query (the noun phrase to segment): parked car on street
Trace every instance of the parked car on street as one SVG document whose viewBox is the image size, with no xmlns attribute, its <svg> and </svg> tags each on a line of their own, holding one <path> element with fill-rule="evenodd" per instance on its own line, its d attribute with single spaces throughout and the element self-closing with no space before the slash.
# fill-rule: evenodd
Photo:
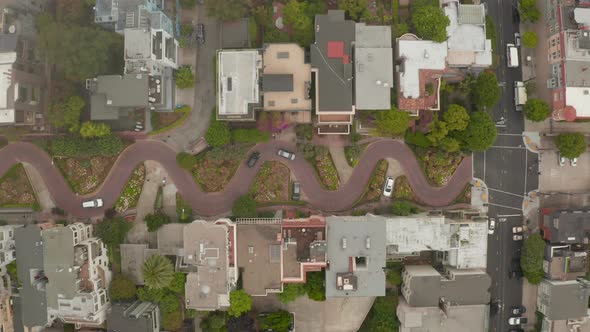
<svg viewBox="0 0 590 332">
<path fill-rule="evenodd" d="M 512 228 L 512 232 L 515 233 L 522 233 L 523 231 L 523 227 L 521 226 L 516 226 Z"/>
<path fill-rule="evenodd" d="M 513 240 L 515 241 L 519 241 L 523 240 L 523 236 L 519 234 L 515 234 L 514 236 L 513 234 Z"/>
<path fill-rule="evenodd" d="M 518 325 L 525 324 L 528 322 L 527 318 L 523 317 L 510 317 L 508 320 L 508 324 L 513 326 Z"/>
<path fill-rule="evenodd" d="M 257 162 L 258 161 L 260 157 L 260 153 L 258 151 L 254 151 L 250 156 L 247 161 L 247 166 L 250 168 L 254 167 Z"/>
<path fill-rule="evenodd" d="M 278 155 L 282 157 L 290 160 L 294 160 L 295 158 L 295 154 L 291 152 L 285 150 L 279 149 L 277 153 Z"/>
<path fill-rule="evenodd" d="M 300 184 L 299 182 L 295 182 L 293 183 L 292 196 L 292 200 L 296 201 L 300 200 L 300 193 L 301 195 L 300 188 Z"/>
<path fill-rule="evenodd" d="M 385 197 L 391 197 L 392 195 L 393 190 L 394 186 L 394 178 L 392 177 L 387 177 L 385 183 L 384 187 L 383 194 Z"/>
<path fill-rule="evenodd" d="M 196 39 L 199 44 L 204 44 L 205 42 L 205 29 L 204 24 L 197 24 L 196 27 L 195 31 L 196 33 Z"/>
<path fill-rule="evenodd" d="M 520 47 L 521 45 L 521 38 L 520 33 L 516 32 L 515 34 L 514 32 L 515 43 L 516 47 Z"/>
<path fill-rule="evenodd" d="M 576 156 L 575 158 L 570 159 L 570 164 L 572 167 L 576 167 L 577 165 L 578 160 Z"/>
<path fill-rule="evenodd" d="M 511 307 L 510 312 L 513 315 L 520 315 L 526 312 L 526 308 L 524 306 L 520 305 L 521 306 L 515 306 Z"/>
<path fill-rule="evenodd" d="M 511 270 L 508 275 L 510 279 L 516 278 L 517 279 L 521 279 L 522 277 L 523 276 L 521 271 L 519 270 Z"/>
<path fill-rule="evenodd" d="M 94 200 L 84 201 L 82 204 L 83 208 L 99 208 L 103 206 L 103 200 L 99 198 Z"/>
<path fill-rule="evenodd" d="M 489 218 L 489 223 L 488 234 L 494 234 L 495 226 L 495 219 L 493 218 Z"/>
<path fill-rule="evenodd" d="M 564 166 L 566 163 L 566 158 L 562 156 L 561 155 L 559 152 L 558 156 L 558 160 L 559 166 Z"/>
</svg>

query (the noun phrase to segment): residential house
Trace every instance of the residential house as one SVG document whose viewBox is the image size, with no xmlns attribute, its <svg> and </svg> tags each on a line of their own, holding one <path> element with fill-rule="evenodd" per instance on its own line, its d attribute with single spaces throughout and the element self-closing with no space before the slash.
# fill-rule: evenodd
<svg viewBox="0 0 590 332">
<path fill-rule="evenodd" d="M 589 319 L 588 308 L 588 302 L 590 294 L 590 282 L 580 277 L 578 280 L 558 281 L 544 279 L 540 284 L 538 288 L 538 295 L 537 299 L 536 310 L 544 315 L 542 326 L 542 331 L 550 331 L 553 325 L 565 325 L 569 327 L 567 330 L 572 330 L 577 325 L 587 324 Z"/>
<path fill-rule="evenodd" d="M 262 57 L 263 61 L 262 78 L 262 87 L 261 91 L 263 99 L 263 111 L 281 112 L 289 122 L 306 123 L 311 123 L 311 113 L 312 105 L 310 93 L 311 83 L 311 65 L 305 62 L 305 50 L 299 45 L 293 43 L 277 44 L 266 44 L 263 49 Z"/>
<path fill-rule="evenodd" d="M 217 53 L 218 68 L 217 77 L 218 90 L 217 95 L 217 119 L 229 121 L 255 121 L 255 111 L 262 109 L 262 101 L 260 95 L 260 77 L 262 69 L 262 53 L 258 50 L 222 50 Z"/>
<path fill-rule="evenodd" d="M 543 268 L 546 278 L 552 280 L 560 280 L 564 281 L 569 280 L 575 280 L 586 275 L 588 263 L 587 254 L 584 244 L 576 245 L 547 244 L 545 247 L 545 253 L 543 265 Z"/>
<path fill-rule="evenodd" d="M 17 287 L 16 281 L 13 281 L 7 270 L 7 265 L 15 261 L 16 257 L 14 235 L 15 229 L 21 227 L 20 225 L 7 225 L 3 226 L 0 226 L 0 303 L 0 331 L 13 331 L 13 310 L 10 298 L 12 294 L 12 287 Z"/>
<path fill-rule="evenodd" d="M 587 208 L 575 210 L 561 209 L 551 209 L 543 208 L 541 212 L 540 227 L 543 238 L 552 244 L 580 244 L 584 242 L 585 232 L 590 229 L 590 209 Z"/>
<path fill-rule="evenodd" d="M 87 85 L 90 92 L 90 119 L 96 121 L 103 121 L 114 125 L 121 119 L 129 118 L 131 122 L 135 122 L 133 116 L 134 112 L 138 110 L 143 110 L 148 106 L 149 80 L 148 75 L 104 75 L 88 81 Z"/>
<path fill-rule="evenodd" d="M 327 253 L 326 224 L 325 218 L 318 216 L 312 216 L 305 219 L 284 219 L 282 222 L 282 237 L 283 241 L 282 250 L 282 273 L 281 280 L 283 283 L 302 283 L 306 281 L 307 272 L 317 272 L 326 267 Z"/>
<path fill-rule="evenodd" d="M 482 70 L 492 65 L 492 49 L 491 40 L 486 37 L 486 13 L 485 4 L 462 4 L 456 0 L 444 0 L 442 4 L 445 14 L 449 19 L 450 23 L 447 29 L 448 40 L 446 42 L 448 50 L 447 53 L 447 63 L 450 68 L 461 68 L 473 70 Z"/>
<path fill-rule="evenodd" d="M 43 269 L 48 280 L 46 286 L 46 292 L 47 310 L 51 320 L 58 318 L 64 322 L 81 326 L 92 326 L 96 327 L 102 325 L 106 319 L 106 311 L 110 304 L 107 293 L 111 279 L 111 272 L 108 267 L 108 256 L 106 247 L 100 239 L 92 236 L 92 225 L 86 225 L 82 223 L 76 223 L 66 226 L 58 226 L 42 231 L 44 256 Z"/>
<path fill-rule="evenodd" d="M 38 131 L 45 130 L 45 117 L 46 97 L 43 93 L 46 84 L 45 73 L 45 63 L 40 60 L 35 44 L 36 33 L 35 28 L 35 14 L 43 10 L 46 2 L 35 0 L 18 1 L 11 0 L 3 2 L 0 7 L 0 126 L 28 126 L 33 130 Z"/>
<path fill-rule="evenodd" d="M 443 75 L 447 69 L 447 62 L 446 62 L 448 51 L 446 44 L 426 40 L 422 40 L 413 34 L 405 34 L 396 40 L 396 68 L 397 74 L 396 79 L 396 83 L 398 91 L 398 108 L 417 116 L 420 110 L 440 110 L 440 86 Z"/>
<path fill-rule="evenodd" d="M 385 296 L 385 244 L 386 240 L 384 220 L 371 220 L 365 217 L 334 217 L 327 217 L 327 256 L 328 264 L 326 270 L 326 297 L 358 297 Z"/>
<path fill-rule="evenodd" d="M 160 332 L 161 324 L 161 317 L 159 307 L 157 304 L 149 302 L 136 301 L 133 303 L 116 303 L 112 304 L 107 313 L 107 332 L 125 332 L 129 331 L 138 332 Z"/>
<path fill-rule="evenodd" d="M 547 4 L 546 17 L 548 33 L 547 46 L 547 56 L 550 68 L 550 76 L 546 86 L 552 90 L 552 97 L 553 119 L 558 120 L 574 121 L 578 119 L 590 118 L 590 111 L 587 106 L 590 101 L 590 80 L 588 80 L 588 71 L 590 67 L 590 18 L 590 8 L 582 2 L 576 2 L 569 0 L 549 0 Z"/>
<path fill-rule="evenodd" d="M 312 71 L 315 76 L 315 89 L 316 101 L 315 110 L 317 117 L 316 122 L 318 134 L 349 134 L 355 111 L 353 96 L 354 71 L 352 59 L 353 55 L 353 43 L 355 39 L 355 21 L 346 20 L 344 10 L 329 10 L 328 14 L 315 15 L 315 42 L 310 47 Z"/>
</svg>

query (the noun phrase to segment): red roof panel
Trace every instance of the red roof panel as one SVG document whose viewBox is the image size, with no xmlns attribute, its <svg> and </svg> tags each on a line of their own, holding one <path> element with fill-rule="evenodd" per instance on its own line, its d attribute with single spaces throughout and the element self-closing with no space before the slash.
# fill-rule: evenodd
<svg viewBox="0 0 590 332">
<path fill-rule="evenodd" d="M 329 41 L 328 44 L 328 57 L 331 58 L 342 58 L 344 55 L 344 42 L 340 41 Z"/>
</svg>

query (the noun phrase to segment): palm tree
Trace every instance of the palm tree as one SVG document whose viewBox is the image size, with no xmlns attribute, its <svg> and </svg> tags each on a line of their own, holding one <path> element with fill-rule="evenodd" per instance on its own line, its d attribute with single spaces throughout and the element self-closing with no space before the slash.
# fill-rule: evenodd
<svg viewBox="0 0 590 332">
<path fill-rule="evenodd" d="M 159 255 L 152 255 L 145 261 L 142 269 L 144 280 L 145 285 L 149 288 L 154 289 L 159 289 L 167 287 L 171 282 L 173 278 L 174 272 L 174 268 L 171 261 L 167 258 L 163 256 Z"/>
</svg>

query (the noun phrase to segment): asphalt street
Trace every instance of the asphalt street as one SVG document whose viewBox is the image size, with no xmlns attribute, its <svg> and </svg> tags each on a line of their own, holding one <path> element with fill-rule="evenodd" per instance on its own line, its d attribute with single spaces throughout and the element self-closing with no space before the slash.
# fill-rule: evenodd
<svg viewBox="0 0 590 332">
<path fill-rule="evenodd" d="M 518 263 L 522 242 L 513 240 L 512 227 L 523 225 L 522 204 L 524 195 L 538 187 L 538 160 L 537 155 L 528 151 L 524 146 L 522 135 L 524 128 L 524 113 L 515 111 L 513 81 L 522 81 L 522 74 L 520 68 L 507 68 L 506 44 L 515 42 L 514 33 L 519 31 L 519 24 L 513 20 L 513 11 L 517 1 L 509 0 L 486 0 L 488 14 L 494 21 L 497 29 L 499 62 L 496 72 L 502 91 L 501 101 L 489 112 L 495 121 L 505 120 L 498 123 L 498 137 L 493 146 L 486 152 L 474 154 L 474 176 L 483 180 L 489 188 L 489 217 L 496 219 L 496 231 L 488 238 L 488 256 L 487 269 L 492 279 L 491 298 L 500 304 L 500 311 L 490 316 L 490 331 L 509 331 L 508 321 L 510 307 L 522 304 L 522 280 L 515 278 L 509 278 L 509 273 Z"/>
</svg>

